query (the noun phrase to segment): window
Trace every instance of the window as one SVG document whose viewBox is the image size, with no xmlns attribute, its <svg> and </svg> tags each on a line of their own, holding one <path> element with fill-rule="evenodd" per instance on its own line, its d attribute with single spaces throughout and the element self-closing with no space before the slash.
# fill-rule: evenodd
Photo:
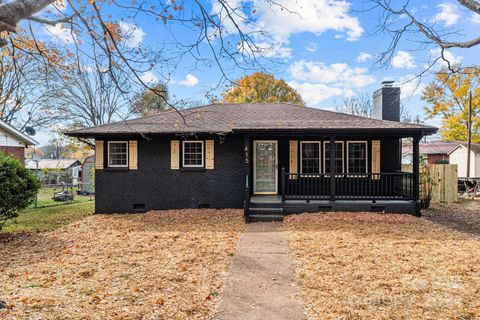
<svg viewBox="0 0 480 320">
<path fill-rule="evenodd" d="M 367 164 L 367 141 L 348 141 L 347 144 L 347 149 L 348 173 L 367 173 L 368 169 Z"/>
<path fill-rule="evenodd" d="M 336 148 L 335 153 L 336 151 L 335 159 L 336 173 L 343 173 L 344 171 L 343 149 L 344 145 L 343 141 L 339 141 L 341 142 L 335 142 L 336 146 Z M 329 174 L 330 170 L 330 142 L 324 142 L 324 172 Z"/>
<path fill-rule="evenodd" d="M 183 141 L 183 167 L 203 167 L 203 151 L 204 141 Z"/>
<path fill-rule="evenodd" d="M 305 142 L 301 141 L 301 173 L 307 173 L 316 174 L 320 173 L 320 142 Z"/>
<path fill-rule="evenodd" d="M 124 141 L 111 141 L 113 142 L 108 142 L 108 166 L 111 167 L 128 167 L 128 142 Z"/>
</svg>

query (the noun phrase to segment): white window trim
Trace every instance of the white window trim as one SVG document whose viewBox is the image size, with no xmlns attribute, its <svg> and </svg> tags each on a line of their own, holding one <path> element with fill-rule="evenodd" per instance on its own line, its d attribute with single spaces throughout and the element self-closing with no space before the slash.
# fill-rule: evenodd
<svg viewBox="0 0 480 320">
<path fill-rule="evenodd" d="M 317 143 L 318 145 L 319 152 L 318 156 L 319 164 L 318 163 L 319 168 L 318 173 L 319 175 L 322 171 L 321 164 L 321 141 L 300 141 L 300 173 L 303 174 L 303 152 L 302 145 L 305 143 Z M 307 174 L 313 174 L 311 173 L 304 173 Z"/>
<path fill-rule="evenodd" d="M 182 141 L 182 167 L 189 168 L 200 168 L 204 167 L 204 160 L 205 154 L 204 145 L 204 141 L 202 140 L 184 140 L 186 141 Z M 185 162 L 185 143 L 201 143 L 202 148 L 201 149 L 201 161 L 202 161 L 201 165 L 186 165 Z"/>
<path fill-rule="evenodd" d="M 114 167 L 120 168 L 124 168 L 129 166 L 129 145 L 128 141 L 108 141 L 108 151 L 107 149 L 108 157 L 107 162 L 109 167 L 116 168 Z M 111 165 L 110 162 L 110 144 L 113 143 L 122 143 L 126 144 L 126 165 Z"/>
<path fill-rule="evenodd" d="M 342 156 L 341 158 L 342 162 L 342 173 L 336 173 L 336 175 L 345 173 L 345 162 L 344 141 L 335 141 L 335 143 L 339 143 L 341 144 Z M 326 155 L 325 157 L 326 150 L 326 146 L 331 142 L 329 141 L 324 141 L 323 148 L 323 167 L 324 173 L 325 173 L 329 174 L 331 172 L 325 172 L 326 164 Z M 336 156 L 335 159 L 336 161 Z"/>
<path fill-rule="evenodd" d="M 366 165 L 366 172 L 364 173 L 368 173 L 369 168 L 368 165 L 368 141 L 347 141 L 346 157 L 347 161 L 347 173 L 349 173 L 349 164 L 348 166 L 349 160 L 349 147 L 348 147 L 350 143 L 364 143 L 366 147 L 365 161 Z M 355 173 L 358 174 L 363 174 L 361 173 Z"/>
</svg>

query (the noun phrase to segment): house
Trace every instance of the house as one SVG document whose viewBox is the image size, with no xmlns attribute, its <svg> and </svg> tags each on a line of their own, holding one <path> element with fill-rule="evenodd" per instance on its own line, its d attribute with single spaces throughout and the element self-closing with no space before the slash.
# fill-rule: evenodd
<svg viewBox="0 0 480 320">
<path fill-rule="evenodd" d="M 468 152 L 466 143 L 457 144 L 455 148 L 448 153 L 449 161 L 450 164 L 456 164 L 458 169 L 458 177 L 473 177 L 480 178 L 480 144 L 471 144 L 470 155 L 470 171 L 468 176 L 467 173 L 467 158 Z"/>
<path fill-rule="evenodd" d="M 424 125 L 400 123 L 400 89 L 388 83 L 374 93 L 374 119 L 289 104 L 271 103 L 215 104 L 179 111 L 172 110 L 141 118 L 66 132 L 69 136 L 95 139 L 95 167 L 96 213 L 130 212 L 160 209 L 209 207 L 214 208 L 244 208 L 246 220 L 277 218 L 289 213 L 324 210 L 375 211 L 419 213 L 419 142 L 422 137 L 437 132 L 436 128 Z M 414 163 L 413 173 L 401 172 L 401 153 L 400 138 L 413 137 Z"/>
<path fill-rule="evenodd" d="M 456 141 L 432 140 L 420 144 L 420 154 L 423 160 L 426 164 L 430 164 L 449 163 L 449 152 L 456 148 L 458 145 L 464 142 Z M 402 151 L 402 164 L 411 164 L 413 160 L 412 159 L 412 154 L 413 154 L 411 145 L 405 145 Z"/>
<path fill-rule="evenodd" d="M 81 166 L 81 162 L 77 159 L 41 159 L 37 160 L 33 159 L 29 159 L 26 163 L 26 167 L 34 172 L 44 183 L 49 184 L 58 184 L 62 182 L 69 184 L 76 184 L 79 177 L 79 173 Z"/>
<path fill-rule="evenodd" d="M 34 139 L 11 126 L 3 121 L 0 120 L 0 151 L 11 155 L 15 157 L 20 161 L 24 162 L 25 158 L 25 150 L 28 146 L 37 145 L 37 143 Z"/>
</svg>

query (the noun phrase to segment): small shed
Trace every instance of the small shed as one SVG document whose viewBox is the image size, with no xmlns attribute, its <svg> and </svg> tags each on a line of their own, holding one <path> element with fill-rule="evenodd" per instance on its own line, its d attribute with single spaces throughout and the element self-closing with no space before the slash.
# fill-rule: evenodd
<svg viewBox="0 0 480 320">
<path fill-rule="evenodd" d="M 468 152 L 466 144 L 461 144 L 449 152 L 449 163 L 458 165 L 458 177 L 467 177 L 467 158 Z M 470 177 L 480 177 L 480 144 L 472 144 L 470 152 Z"/>
<path fill-rule="evenodd" d="M 95 162 L 95 156 L 89 156 L 84 159 L 82 163 L 81 168 L 79 175 L 79 183 L 80 181 L 79 189 L 82 194 L 89 194 L 94 193 L 94 183 L 93 176 L 92 174 Z"/>
</svg>

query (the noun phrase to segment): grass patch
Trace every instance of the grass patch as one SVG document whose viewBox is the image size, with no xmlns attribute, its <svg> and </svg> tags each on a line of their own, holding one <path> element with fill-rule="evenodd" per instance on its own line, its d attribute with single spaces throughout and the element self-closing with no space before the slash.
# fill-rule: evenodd
<svg viewBox="0 0 480 320">
<path fill-rule="evenodd" d="M 1 231 L 6 233 L 36 231 L 43 231 L 57 228 L 89 215 L 91 215 L 94 211 L 94 201 L 77 203 L 67 205 L 39 208 L 29 208 L 19 213 L 19 216 L 15 219 L 8 221 Z"/>
<path fill-rule="evenodd" d="M 67 204 L 68 202 L 53 201 L 54 192 L 53 188 L 41 188 L 38 193 L 37 197 L 37 207 L 41 207 L 56 206 Z M 71 201 L 69 201 L 68 204 L 88 202 L 92 200 L 90 196 L 76 195 L 76 188 L 73 189 L 74 195 L 74 199 Z M 55 192 L 60 192 L 62 188 L 55 188 Z M 34 202 L 29 206 L 33 208 L 35 204 Z M 70 188 L 67 189 L 70 191 Z"/>
</svg>

